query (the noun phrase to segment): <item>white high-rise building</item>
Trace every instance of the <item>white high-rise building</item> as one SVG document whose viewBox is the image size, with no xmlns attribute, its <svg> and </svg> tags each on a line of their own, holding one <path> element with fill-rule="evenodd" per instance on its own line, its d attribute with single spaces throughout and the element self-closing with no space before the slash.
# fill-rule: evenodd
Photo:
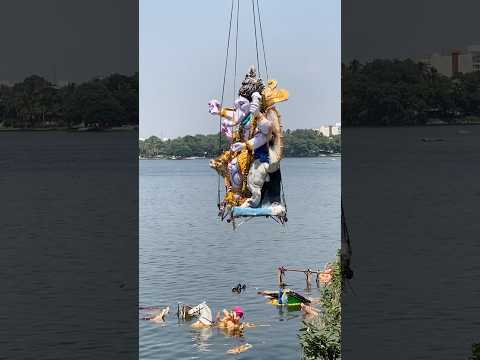
<svg viewBox="0 0 480 360">
<path fill-rule="evenodd" d="M 436 53 L 425 59 L 419 60 L 435 68 L 440 73 L 449 77 L 457 73 L 466 73 L 476 71 L 480 71 L 480 45 L 472 45 L 463 50 L 453 50 L 446 54 L 440 54 Z"/>
<path fill-rule="evenodd" d="M 331 137 L 336 135 L 340 135 L 341 133 L 341 124 L 339 123 L 334 124 L 336 125 L 323 125 L 318 128 L 319 129 L 314 129 L 316 132 L 322 135 L 327 137 Z"/>
</svg>

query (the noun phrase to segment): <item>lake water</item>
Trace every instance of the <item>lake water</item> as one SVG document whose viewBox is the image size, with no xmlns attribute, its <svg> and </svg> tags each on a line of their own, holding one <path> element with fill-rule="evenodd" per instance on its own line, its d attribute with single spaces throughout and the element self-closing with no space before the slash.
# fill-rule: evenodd
<svg viewBox="0 0 480 360">
<path fill-rule="evenodd" d="M 139 295 L 140 306 L 170 306 L 171 311 L 164 325 L 139 319 L 140 359 L 224 359 L 227 349 L 247 342 L 253 345 L 252 349 L 234 357 L 244 359 L 300 359 L 300 348 L 298 338 L 302 315 L 300 311 L 286 311 L 266 303 L 266 299 L 256 293 L 260 290 L 276 290 L 276 267 L 320 268 L 333 259 L 340 244 L 340 157 L 322 157 L 306 159 L 286 159 L 281 163 L 288 210 L 288 224 L 285 229 L 270 219 L 254 219 L 240 226 L 239 231 L 233 231 L 230 224 L 220 222 L 217 216 L 216 200 L 217 174 L 208 167 L 208 160 L 173 161 L 163 160 L 140 160 L 140 186 Z M 217 329 L 193 330 L 190 323 L 179 322 L 175 314 L 177 302 L 195 305 L 205 300 L 214 312 L 240 304 L 244 309 L 246 321 L 255 323 L 258 327 L 246 330 L 243 337 L 228 337 Z M 291 288 L 317 298 L 320 293 L 313 282 L 312 292 L 305 292 L 305 276 L 300 273 L 287 273 L 286 279 Z M 240 282 L 247 285 L 246 291 L 240 294 L 232 293 L 231 288 Z M 146 314 L 140 311 L 139 318 Z"/>
<path fill-rule="evenodd" d="M 2 202 L 0 213 L 1 232 L 0 251 L 1 272 L 0 323 L 0 359 L 113 359 L 118 360 L 135 358 L 138 354 L 137 321 L 138 286 L 138 132 L 86 132 L 82 133 L 51 131 L 0 131 L 0 198 Z"/>
<path fill-rule="evenodd" d="M 342 131 L 342 194 L 344 210 L 352 244 L 352 266 L 355 276 L 342 295 L 342 359 L 425 359 L 446 360 L 470 358 L 472 344 L 480 342 L 480 243 L 478 239 L 480 228 L 479 216 L 480 184 L 480 126 L 444 126 L 361 128 L 345 127 Z M 441 141 L 423 141 L 432 138 Z"/>
</svg>

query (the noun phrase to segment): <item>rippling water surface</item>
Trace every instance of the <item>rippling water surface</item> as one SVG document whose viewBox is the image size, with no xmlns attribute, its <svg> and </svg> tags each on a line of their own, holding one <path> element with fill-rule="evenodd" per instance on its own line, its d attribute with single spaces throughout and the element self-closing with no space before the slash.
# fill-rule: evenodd
<svg viewBox="0 0 480 360">
<path fill-rule="evenodd" d="M 286 230 L 272 220 L 255 219 L 240 226 L 239 230 L 234 232 L 229 224 L 220 222 L 216 216 L 216 196 L 217 176 L 208 166 L 207 160 L 171 161 L 140 161 L 140 306 L 170 306 L 171 310 L 166 323 L 162 325 L 140 319 L 140 359 L 223 359 L 228 349 L 246 342 L 253 345 L 252 349 L 234 357 L 244 359 L 296 359 L 301 356 L 297 330 L 301 327 L 302 313 L 297 311 L 286 311 L 268 304 L 262 296 L 257 295 L 258 290 L 274 290 L 276 285 L 276 268 L 280 265 L 305 268 L 323 267 L 325 263 L 333 259 L 340 242 L 340 158 L 323 157 L 312 159 L 286 159 L 281 163 L 288 208 L 289 221 Z M 243 338 L 228 337 L 216 329 L 192 330 L 189 323 L 178 322 L 175 313 L 177 302 L 195 305 L 205 300 L 214 312 L 240 304 L 245 310 L 245 321 L 256 323 L 257 328 L 247 329 Z M 287 280 L 290 287 L 304 293 L 305 283 L 303 274 L 287 273 Z M 247 290 L 240 294 L 232 293 L 231 288 L 239 282 L 247 284 Z M 306 295 L 318 297 L 318 291 L 315 287 Z"/>
</svg>

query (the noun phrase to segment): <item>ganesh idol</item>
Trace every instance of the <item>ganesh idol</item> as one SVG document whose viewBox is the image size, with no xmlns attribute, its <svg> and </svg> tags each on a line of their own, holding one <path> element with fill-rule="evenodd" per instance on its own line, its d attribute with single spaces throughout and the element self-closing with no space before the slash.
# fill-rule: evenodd
<svg viewBox="0 0 480 360">
<path fill-rule="evenodd" d="M 255 208 L 261 206 L 262 198 L 265 198 L 265 192 L 264 185 L 270 181 L 270 176 L 279 177 L 279 165 L 283 155 L 283 134 L 280 119 L 280 115 L 276 109 L 275 104 L 288 99 L 288 91 L 281 89 L 277 89 L 277 83 L 274 79 L 269 81 L 266 87 L 257 75 L 254 66 L 251 66 L 242 83 L 236 99 L 232 108 L 220 108 L 220 103 L 216 100 L 210 100 L 209 105 L 210 114 L 220 116 L 222 133 L 229 140 L 229 149 L 215 159 L 210 161 L 210 165 L 225 179 L 226 194 L 221 206 L 222 211 L 228 210 L 235 206 Z M 280 200 L 274 196 L 269 200 L 277 206 Z"/>
</svg>

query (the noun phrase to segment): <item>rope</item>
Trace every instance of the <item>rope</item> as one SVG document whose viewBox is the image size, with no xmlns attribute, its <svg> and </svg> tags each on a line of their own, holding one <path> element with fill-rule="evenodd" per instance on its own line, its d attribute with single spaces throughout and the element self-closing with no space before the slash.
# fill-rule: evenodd
<svg viewBox="0 0 480 360">
<path fill-rule="evenodd" d="M 352 253 L 351 243 L 348 229 L 345 218 L 343 206 L 343 198 L 341 201 L 341 214 L 342 236 L 342 249 L 346 246 L 348 251 L 346 256 L 346 260 L 344 262 L 344 255 L 342 250 L 342 274 L 343 279 L 348 281 L 349 279 L 353 278 L 353 271 L 350 266 L 351 257 Z M 352 290 L 353 292 L 353 287 Z"/>
<path fill-rule="evenodd" d="M 228 35 L 225 62 L 223 79 L 222 90 L 222 94 L 221 98 L 220 109 L 223 107 L 225 87 L 227 69 L 228 63 L 229 49 L 230 43 L 231 29 L 233 13 L 234 0 L 232 0 L 231 3 L 230 15 Z M 221 112 L 220 110 L 219 119 L 219 127 L 218 150 L 218 154 L 220 155 L 222 150 L 221 126 Z M 221 197 L 220 183 L 221 179 L 220 175 L 218 175 L 217 190 L 217 206 L 220 207 Z"/>
<path fill-rule="evenodd" d="M 256 20 L 255 9 L 254 0 L 252 0 L 252 10 L 253 14 L 254 30 L 255 37 L 256 53 L 257 65 L 258 77 L 261 78 L 260 68 L 259 61 L 258 44 L 257 35 L 256 24 Z"/>
<path fill-rule="evenodd" d="M 347 244 L 349 249 L 349 254 L 351 251 L 351 247 L 350 236 L 348 228 L 346 222 L 343 207 L 343 200 L 341 200 L 341 215 L 342 231 Z"/>
<path fill-rule="evenodd" d="M 263 30 L 261 19 L 261 15 L 260 11 L 259 2 L 260 1 L 256 0 L 258 17 L 259 27 L 263 53 L 265 70 L 266 72 L 267 80 L 270 78 L 268 68 L 264 43 Z M 256 45 L 257 65 L 259 69 L 259 78 L 260 76 L 259 59 L 258 52 L 257 35 L 256 30 L 255 11 L 254 0 L 252 0 L 252 5 L 254 21 L 255 37 Z M 285 213 L 287 213 L 287 206 L 283 182 L 283 176 L 280 180 L 281 190 L 281 200 L 285 208 Z"/>
<path fill-rule="evenodd" d="M 259 4 L 259 0 L 252 0 L 252 8 L 254 31 L 258 78 L 261 78 L 260 62 L 259 57 L 258 42 L 256 17 L 255 8 L 255 1 L 257 7 L 259 28 L 265 69 L 267 80 L 269 79 L 269 74 L 265 48 L 264 44 L 263 29 L 261 20 L 261 16 Z M 223 108 L 225 87 L 228 64 L 229 51 L 231 35 L 233 14 L 234 10 L 234 4 L 235 0 L 231 0 L 231 4 L 228 34 L 226 50 L 225 61 L 220 108 Z M 240 0 L 237 0 L 236 19 L 235 47 L 234 68 L 233 90 L 234 92 L 233 98 L 235 99 L 236 82 L 237 72 L 238 48 L 239 26 L 239 20 Z M 280 177 L 281 192 L 281 201 L 285 208 L 285 212 L 287 212 L 287 206 L 282 176 Z M 222 150 L 221 121 L 221 114 L 219 114 L 219 129 L 218 150 L 219 156 Z M 217 190 L 217 204 L 220 208 L 221 196 L 221 188 L 220 184 L 221 180 L 220 174 L 218 177 Z"/>
<path fill-rule="evenodd" d="M 283 177 L 282 174 L 280 180 L 281 189 L 281 193 L 282 199 L 281 200 L 283 203 L 285 210 L 285 215 L 287 212 L 287 205 L 285 197 L 285 193 L 283 183 Z M 280 173 L 281 175 L 281 171 L 279 166 Z"/>
<path fill-rule="evenodd" d="M 237 0 L 237 4 L 236 23 L 236 29 L 235 50 L 235 54 L 234 69 L 233 90 L 233 101 L 235 101 L 236 93 L 236 86 L 237 68 L 237 64 L 238 44 L 239 24 L 239 18 L 240 0 Z"/>
<path fill-rule="evenodd" d="M 264 63 L 266 72 L 267 80 L 269 79 L 269 75 L 267 63 L 266 58 L 266 56 L 264 44 L 263 32 L 261 18 L 260 9 L 258 0 L 256 0 L 257 4 L 257 10 L 259 23 L 261 40 L 264 58 Z"/>
</svg>

